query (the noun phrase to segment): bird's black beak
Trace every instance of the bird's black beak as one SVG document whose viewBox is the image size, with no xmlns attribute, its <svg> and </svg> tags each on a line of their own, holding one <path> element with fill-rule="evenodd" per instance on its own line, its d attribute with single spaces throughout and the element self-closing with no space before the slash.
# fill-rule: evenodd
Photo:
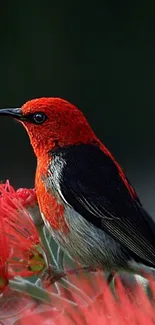
<svg viewBox="0 0 155 325">
<path fill-rule="evenodd" d="M 9 116 L 17 119 L 22 120 L 22 115 L 21 108 L 7 108 L 5 109 L 0 109 L 0 115 L 5 116 Z"/>
</svg>

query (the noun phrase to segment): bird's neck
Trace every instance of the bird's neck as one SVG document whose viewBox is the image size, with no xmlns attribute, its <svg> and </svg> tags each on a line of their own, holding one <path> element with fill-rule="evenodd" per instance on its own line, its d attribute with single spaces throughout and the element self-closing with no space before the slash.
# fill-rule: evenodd
<svg viewBox="0 0 155 325">
<path fill-rule="evenodd" d="M 46 160 L 48 156 L 48 152 L 50 152 L 55 146 L 56 140 L 54 140 L 50 139 L 50 138 L 45 141 L 44 142 L 42 138 L 38 138 L 40 139 L 36 141 L 32 141 L 34 140 L 30 138 L 30 141 L 32 145 L 34 152 L 37 158 L 37 161 Z"/>
</svg>

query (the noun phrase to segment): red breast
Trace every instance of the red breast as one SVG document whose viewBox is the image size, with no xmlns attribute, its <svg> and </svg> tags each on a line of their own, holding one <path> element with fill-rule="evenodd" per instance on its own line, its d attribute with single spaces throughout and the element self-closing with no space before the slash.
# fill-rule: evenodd
<svg viewBox="0 0 155 325">
<path fill-rule="evenodd" d="M 49 177 L 48 172 L 48 167 L 50 162 L 50 158 L 47 156 L 42 156 L 38 161 L 36 173 L 35 184 L 37 197 L 40 209 L 41 212 L 46 220 L 54 230 L 57 230 L 65 232 L 69 230 L 68 229 L 64 216 L 64 205 L 58 202 L 58 200 L 56 197 L 45 184 L 44 179 L 45 177 Z"/>
</svg>

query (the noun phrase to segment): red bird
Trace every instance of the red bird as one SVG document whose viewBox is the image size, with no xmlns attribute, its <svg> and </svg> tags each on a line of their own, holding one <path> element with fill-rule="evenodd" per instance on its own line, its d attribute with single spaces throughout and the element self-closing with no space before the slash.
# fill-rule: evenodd
<svg viewBox="0 0 155 325">
<path fill-rule="evenodd" d="M 26 129 L 37 158 L 37 166 L 35 183 L 37 196 L 43 220 L 56 241 L 65 252 L 84 266 L 94 269 L 99 268 L 112 272 L 123 270 L 143 275 L 143 270 L 155 269 L 155 223 L 144 209 L 131 185 L 113 156 L 95 135 L 82 112 L 72 104 L 60 98 L 40 98 L 29 101 L 20 108 L 0 110 L 0 114 L 9 115 L 20 121 Z"/>
</svg>

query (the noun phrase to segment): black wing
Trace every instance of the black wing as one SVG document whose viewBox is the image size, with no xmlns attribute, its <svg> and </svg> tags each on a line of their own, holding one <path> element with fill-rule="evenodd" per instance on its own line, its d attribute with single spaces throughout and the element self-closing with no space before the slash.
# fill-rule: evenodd
<svg viewBox="0 0 155 325">
<path fill-rule="evenodd" d="M 86 219 L 97 227 L 101 228 L 108 233 L 126 248 L 130 251 L 130 255 L 138 258 L 139 261 L 145 262 L 149 265 L 155 265 L 155 223 L 143 208 L 138 198 L 132 198 L 128 189 L 122 179 L 116 165 L 111 158 L 102 151 L 98 146 L 92 145 L 83 145 L 71 146 L 67 148 L 58 150 L 57 155 L 66 162 L 62 173 L 61 185 L 60 183 L 62 193 L 66 201 L 79 213 Z"/>
</svg>

